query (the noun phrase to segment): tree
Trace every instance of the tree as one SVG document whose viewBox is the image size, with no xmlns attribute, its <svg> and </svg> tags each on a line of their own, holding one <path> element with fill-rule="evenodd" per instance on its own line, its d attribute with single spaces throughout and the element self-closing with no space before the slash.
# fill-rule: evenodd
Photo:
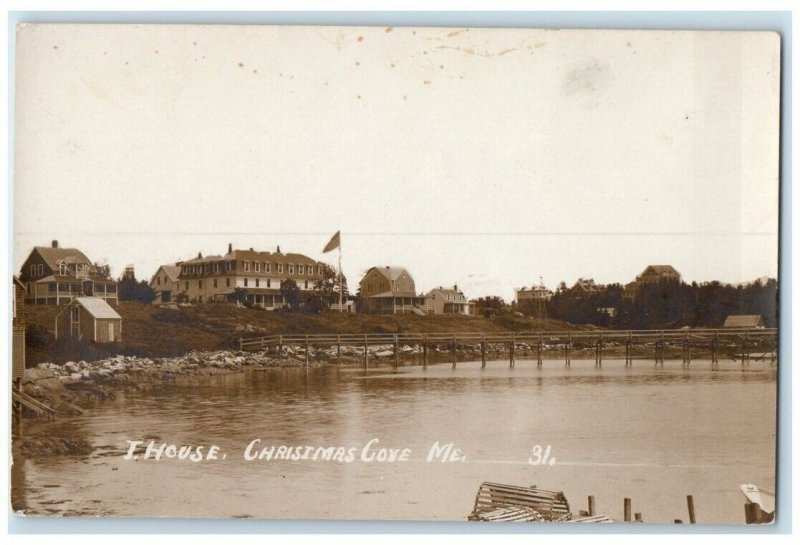
<svg viewBox="0 0 800 545">
<path fill-rule="evenodd" d="M 280 291 L 284 300 L 291 310 L 295 311 L 301 306 L 302 299 L 300 290 L 296 283 L 293 279 L 285 279 L 280 286 Z"/>
<path fill-rule="evenodd" d="M 118 295 L 120 301 L 136 301 L 147 304 L 152 303 L 156 296 L 154 291 L 145 280 L 137 281 L 134 275 L 130 277 L 123 277 L 118 280 Z"/>
<path fill-rule="evenodd" d="M 111 279 L 110 270 L 110 266 L 104 263 L 94 262 L 93 266 L 95 270 L 95 275 L 98 279 L 109 280 Z"/>
</svg>

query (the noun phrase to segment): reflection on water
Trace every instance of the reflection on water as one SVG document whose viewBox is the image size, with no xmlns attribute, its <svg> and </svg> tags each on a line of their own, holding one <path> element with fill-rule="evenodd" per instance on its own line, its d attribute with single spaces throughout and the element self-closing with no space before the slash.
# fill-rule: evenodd
<svg viewBox="0 0 800 545">
<path fill-rule="evenodd" d="M 575 511 L 586 508 L 586 496 L 595 495 L 599 512 L 621 519 L 624 496 L 633 498 L 633 509 L 651 523 L 687 519 L 685 495 L 693 494 L 699 523 L 741 523 L 744 517 L 738 485 L 750 481 L 774 491 L 776 369 L 765 364 L 710 366 L 709 362 L 667 362 L 663 368 L 637 361 L 632 368 L 613 360 L 596 369 L 593 361 L 573 361 L 570 368 L 554 360 L 537 369 L 535 362 L 518 361 L 514 369 L 503 363 L 459 363 L 455 370 L 448 365 L 363 370 L 354 368 L 282 369 L 203 378 L 144 393 L 128 393 L 69 423 L 37 424 L 28 433 L 47 433 L 50 426 L 72 426 L 89 436 L 96 450 L 89 456 L 20 461 L 12 472 L 14 504 L 30 514 L 47 513 L 222 517 L 465 520 L 480 482 L 487 480 L 563 490 Z M 375 437 L 379 447 L 412 449 L 411 461 L 402 463 L 265 460 L 244 461 L 243 450 L 256 437 L 266 446 L 362 447 Z M 153 440 L 181 445 L 218 445 L 225 459 L 195 463 L 173 459 L 124 461 L 127 440 Z M 467 456 L 464 462 L 425 462 L 430 448 L 436 442 L 451 442 Z M 550 446 L 555 465 L 533 466 L 526 463 L 535 445 Z"/>
</svg>

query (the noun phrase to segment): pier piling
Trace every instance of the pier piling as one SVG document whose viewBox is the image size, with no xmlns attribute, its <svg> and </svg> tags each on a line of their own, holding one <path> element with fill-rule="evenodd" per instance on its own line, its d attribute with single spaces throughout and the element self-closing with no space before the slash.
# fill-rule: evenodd
<svg viewBox="0 0 800 545">
<path fill-rule="evenodd" d="M 593 495 L 589 495 L 591 496 L 588 496 L 588 512 L 589 516 L 593 516 L 596 515 L 596 509 L 595 498 Z"/>
<path fill-rule="evenodd" d="M 456 367 L 456 337 L 454 334 L 453 336 L 451 348 L 452 356 L 452 366 L 454 370 Z"/>
<path fill-rule="evenodd" d="M 481 339 L 481 356 L 482 368 L 486 368 L 486 349 L 485 334 L 482 334 Z"/>
<path fill-rule="evenodd" d="M 394 338 L 394 367 L 398 367 L 399 365 L 399 350 L 398 337 L 395 333 Z"/>
<path fill-rule="evenodd" d="M 692 495 L 687 495 L 687 505 L 689 517 L 689 523 L 692 524 L 696 523 L 695 513 L 695 509 Z"/>
<path fill-rule="evenodd" d="M 306 336 L 305 339 L 305 366 L 309 368 L 309 353 L 310 349 L 308 336 Z"/>
<path fill-rule="evenodd" d="M 624 498 L 624 521 L 627 522 L 631 522 L 631 498 Z"/>
<path fill-rule="evenodd" d="M 427 334 L 426 334 L 423 339 L 423 368 L 427 369 L 428 363 L 428 338 Z"/>
<path fill-rule="evenodd" d="M 366 334 L 364 336 L 364 369 L 368 369 L 368 338 Z"/>
</svg>

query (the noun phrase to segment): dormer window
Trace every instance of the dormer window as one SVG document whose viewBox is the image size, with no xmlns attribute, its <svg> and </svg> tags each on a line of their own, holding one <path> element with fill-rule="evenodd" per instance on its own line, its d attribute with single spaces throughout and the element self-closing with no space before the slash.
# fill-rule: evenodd
<svg viewBox="0 0 800 545">
<path fill-rule="evenodd" d="M 62 276 L 67 274 L 67 268 L 65 263 L 63 262 L 61 262 L 59 266 L 59 272 Z"/>
<path fill-rule="evenodd" d="M 250 262 L 245 261 L 244 264 L 244 270 L 245 272 L 249 272 L 250 270 Z"/>
<path fill-rule="evenodd" d="M 279 273 L 283 273 L 283 264 L 277 264 L 277 272 Z"/>
<path fill-rule="evenodd" d="M 288 267 L 288 273 L 290 274 L 294 274 L 294 266 L 293 264 L 289 264 Z"/>
<path fill-rule="evenodd" d="M 256 272 L 260 272 L 260 268 L 261 266 L 260 262 L 255 262 L 254 265 L 254 271 Z"/>
<path fill-rule="evenodd" d="M 264 263 L 264 270 L 266 273 L 270 273 L 271 271 L 271 264 L 269 263 Z"/>
</svg>

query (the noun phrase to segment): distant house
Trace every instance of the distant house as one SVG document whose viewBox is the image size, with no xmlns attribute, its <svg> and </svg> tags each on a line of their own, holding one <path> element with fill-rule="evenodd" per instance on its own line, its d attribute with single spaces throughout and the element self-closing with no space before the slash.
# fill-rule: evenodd
<svg viewBox="0 0 800 545">
<path fill-rule="evenodd" d="M 16 277 L 13 277 L 12 306 L 12 381 L 16 382 L 20 382 L 24 374 L 25 366 L 25 285 Z"/>
<path fill-rule="evenodd" d="M 624 286 L 623 296 L 630 299 L 634 298 L 641 286 L 649 284 L 655 284 L 668 282 L 671 283 L 679 283 L 681 280 L 681 275 L 675 268 L 669 265 L 649 265 L 641 274 L 637 275 L 636 279 Z"/>
<path fill-rule="evenodd" d="M 421 308 L 425 302 L 425 298 L 416 294 L 414 280 L 404 267 L 373 267 L 368 270 L 360 282 L 360 292 L 362 300 L 360 311 L 372 314 L 385 314 L 410 313 L 425 314 Z"/>
<path fill-rule="evenodd" d="M 468 301 L 463 293 L 459 290 L 457 285 L 454 285 L 452 289 L 440 287 L 431 290 L 424 296 L 425 300 L 423 308 L 428 314 L 446 314 L 469 315 L 474 313 L 474 303 Z"/>
<path fill-rule="evenodd" d="M 117 283 L 104 275 L 80 250 L 72 248 L 60 248 L 57 240 L 53 240 L 51 247 L 35 247 L 22 266 L 20 277 L 26 288 L 25 301 L 34 304 L 60 304 L 70 302 L 74 297 L 85 296 L 94 296 L 115 304 L 118 302 Z"/>
<path fill-rule="evenodd" d="M 161 265 L 149 282 L 150 288 L 154 290 L 156 296 L 154 302 L 159 303 L 168 303 L 173 301 L 180 292 L 180 282 L 179 278 L 181 270 L 180 264 L 174 265 Z"/>
<path fill-rule="evenodd" d="M 601 287 L 596 284 L 592 278 L 579 278 L 576 282 L 571 289 L 573 292 L 582 293 L 594 293 L 600 291 Z"/>
<path fill-rule="evenodd" d="M 723 327 L 728 328 L 764 328 L 765 324 L 761 315 L 729 315 L 725 321 Z"/>
<path fill-rule="evenodd" d="M 115 310 L 102 299 L 97 297 L 76 297 L 55 317 L 55 338 L 76 338 L 80 340 L 90 340 L 97 343 L 104 343 L 120 341 L 122 333 L 122 318 Z"/>
<path fill-rule="evenodd" d="M 547 301 L 553 296 L 553 292 L 549 290 L 543 285 L 535 285 L 528 288 L 524 287 L 516 290 L 516 301 L 518 304 L 526 301 Z"/>
</svg>

